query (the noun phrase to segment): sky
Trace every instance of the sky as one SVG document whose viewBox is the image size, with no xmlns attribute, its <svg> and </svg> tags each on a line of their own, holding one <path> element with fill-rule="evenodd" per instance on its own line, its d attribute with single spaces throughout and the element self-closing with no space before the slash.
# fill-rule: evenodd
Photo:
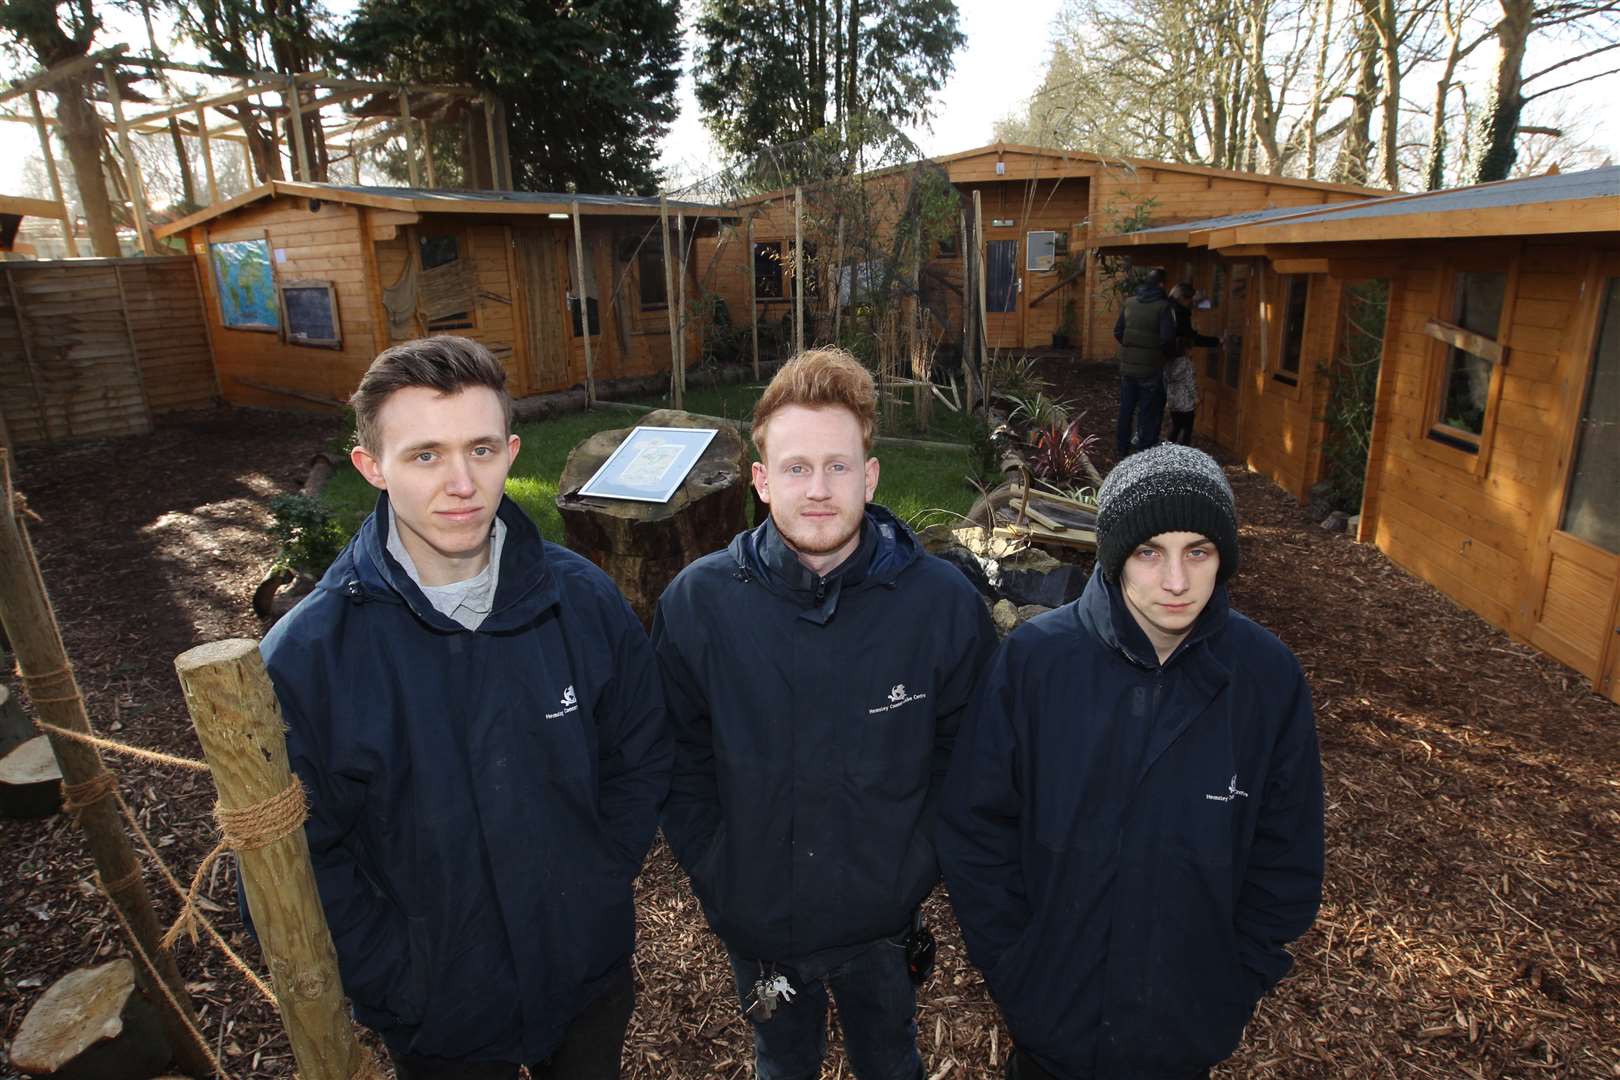
<svg viewBox="0 0 1620 1080">
<path fill-rule="evenodd" d="M 1019 113 L 1039 86 L 1051 47 L 1052 27 L 1063 0 L 957 0 L 966 46 L 956 55 L 954 70 L 933 102 L 932 123 L 907 132 L 925 153 L 932 155 L 972 148 L 992 141 L 992 125 L 1003 116 Z M 682 76 L 677 94 L 681 112 L 662 144 L 660 162 L 676 180 L 700 177 L 720 159 L 699 117 L 689 69 Z M 30 125 L 0 121 L 0 192 L 18 193 L 24 162 L 39 155 L 37 140 Z M 1599 117 L 1611 108 L 1609 99 L 1620 86 L 1620 77 L 1612 77 L 1574 92 L 1571 111 Z M 144 51 L 145 36 L 138 17 L 102 4 L 113 30 L 106 40 L 127 40 L 136 51 Z M 1604 130 L 1591 132 L 1615 160 L 1620 160 L 1620 125 L 1610 125 Z M 688 57 L 693 38 L 692 22 L 699 0 L 685 0 Z M 1475 53 L 1476 70 L 1464 76 L 1483 79 L 1489 49 Z M 352 10 L 355 0 L 329 0 L 327 6 L 340 15 Z M 1432 80 L 1414 72 L 1407 85 L 1432 85 Z"/>
</svg>

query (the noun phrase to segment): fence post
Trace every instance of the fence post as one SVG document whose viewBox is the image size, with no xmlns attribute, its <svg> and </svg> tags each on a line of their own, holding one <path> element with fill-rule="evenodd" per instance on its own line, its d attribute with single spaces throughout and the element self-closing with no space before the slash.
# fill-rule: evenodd
<svg viewBox="0 0 1620 1080">
<path fill-rule="evenodd" d="M 207 1053 L 191 1034 L 197 1022 L 171 953 L 161 946 L 162 933 L 131 842 L 124 829 L 118 805 L 109 797 L 115 789 L 96 749 L 54 731 L 56 727 L 83 734 L 91 733 L 86 708 L 68 659 L 11 485 L 8 454 L 0 450 L 0 621 L 9 639 L 35 713 L 44 724 L 67 790 L 78 789 L 76 816 L 97 871 L 119 918 L 131 935 L 134 947 L 149 959 L 167 990 L 155 996 L 171 1000 L 179 1013 L 156 1000 L 178 1065 L 191 1076 L 209 1076 L 213 1070 Z M 137 964 L 144 984 L 153 974 Z"/>
<path fill-rule="evenodd" d="M 308 1080 L 342 1080 L 376 1071 L 368 1052 L 356 1042 L 342 993 L 335 951 L 319 900 L 303 827 L 301 788 L 289 807 L 285 794 L 297 783 L 290 770 L 280 711 L 255 640 L 233 639 L 198 646 L 176 657 L 175 665 L 198 737 L 218 788 L 222 821 L 231 822 L 233 813 L 246 812 L 253 820 L 226 826 L 226 841 L 236 847 L 245 890 L 300 1076 Z"/>
</svg>

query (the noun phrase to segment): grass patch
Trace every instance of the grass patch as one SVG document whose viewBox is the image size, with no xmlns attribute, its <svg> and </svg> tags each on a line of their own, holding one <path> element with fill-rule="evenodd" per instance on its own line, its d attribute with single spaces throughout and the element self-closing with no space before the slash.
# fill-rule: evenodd
<svg viewBox="0 0 1620 1080">
<path fill-rule="evenodd" d="M 638 417 L 628 411 L 604 408 L 545 421 L 519 424 L 516 430 L 523 443 L 506 484 L 506 492 L 536 521 L 544 537 L 562 543 L 562 523 L 555 506 L 559 479 L 569 453 L 581 442 L 598 431 L 632 426 Z M 943 509 L 964 515 L 977 495 L 963 480 L 968 464 L 967 454 L 908 447 L 878 447 L 881 469 L 876 501 L 888 506 L 900 519 L 911 521 L 926 511 Z M 352 468 L 342 464 L 323 495 L 347 538 L 375 507 L 377 492 Z M 761 388 L 745 384 L 688 391 L 684 402 L 688 411 L 746 421 Z M 938 441 L 958 441 L 943 428 L 945 417 L 958 418 L 936 406 L 934 430 L 926 437 Z M 648 397 L 637 403 L 660 408 L 668 402 Z M 895 433 L 916 438 L 913 431 L 902 430 Z"/>
</svg>

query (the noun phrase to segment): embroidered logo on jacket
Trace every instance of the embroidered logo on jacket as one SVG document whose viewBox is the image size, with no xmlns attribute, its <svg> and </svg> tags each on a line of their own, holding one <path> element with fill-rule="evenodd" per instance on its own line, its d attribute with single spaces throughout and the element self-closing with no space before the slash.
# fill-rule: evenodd
<svg viewBox="0 0 1620 1080">
<path fill-rule="evenodd" d="M 1230 802 L 1238 798 L 1248 798 L 1248 793 L 1237 788 L 1237 775 L 1233 774 L 1229 782 L 1229 786 L 1226 792 L 1222 794 L 1205 794 L 1206 800 L 1224 802 Z"/>
<path fill-rule="evenodd" d="M 927 692 L 909 693 L 904 683 L 893 685 L 887 696 L 887 702 L 876 707 L 869 708 L 868 712 L 872 715 L 879 714 L 901 707 L 914 702 L 925 700 L 928 696 Z"/>
<path fill-rule="evenodd" d="M 560 700 L 562 708 L 555 712 L 550 712 L 545 714 L 546 719 L 558 719 L 566 714 L 578 711 L 577 697 L 573 686 L 569 685 L 565 690 Z"/>
</svg>

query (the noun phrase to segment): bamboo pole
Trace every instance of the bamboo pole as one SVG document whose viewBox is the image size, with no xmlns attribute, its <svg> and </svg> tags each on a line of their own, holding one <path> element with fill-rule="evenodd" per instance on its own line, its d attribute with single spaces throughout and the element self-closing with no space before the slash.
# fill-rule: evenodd
<svg viewBox="0 0 1620 1080">
<path fill-rule="evenodd" d="M 204 161 L 210 204 L 217 203 L 220 198 L 211 147 L 211 140 L 206 121 L 205 110 L 199 107 L 196 111 L 201 153 Z"/>
<path fill-rule="evenodd" d="M 63 209 L 62 229 L 67 255 L 72 258 L 79 257 L 73 223 L 73 216 L 66 203 L 56 162 L 36 90 L 30 91 L 28 96 L 53 198 Z"/>
<path fill-rule="evenodd" d="M 308 183 L 312 178 L 308 148 L 304 130 L 301 92 L 294 78 L 288 78 L 283 96 L 290 110 L 289 123 L 293 137 L 291 141 L 294 154 L 294 171 L 297 178 Z"/>
<path fill-rule="evenodd" d="M 678 362 L 675 367 L 676 379 L 684 397 L 686 378 L 687 305 L 686 300 L 687 268 L 687 251 L 683 213 L 678 212 L 676 220 L 677 230 L 677 248 L 679 255 L 676 270 L 678 276 L 677 285 L 680 336 L 677 345 Z"/>
<path fill-rule="evenodd" d="M 960 254 L 962 262 L 962 363 L 966 388 L 966 404 L 968 411 L 973 409 L 972 382 L 967 373 L 971 362 L 974 314 L 971 301 L 972 289 L 972 265 L 970 261 L 970 246 L 965 213 L 959 213 L 960 243 Z"/>
<path fill-rule="evenodd" d="M 794 220 L 795 236 L 794 259 L 795 324 L 795 349 L 796 355 L 804 351 L 803 275 L 802 188 L 795 185 L 794 196 Z"/>
<path fill-rule="evenodd" d="M 587 408 L 595 408 L 596 401 L 586 279 L 586 262 L 582 237 L 582 226 L 578 199 L 572 201 L 571 209 L 578 281 L 578 298 L 586 371 L 585 377 Z"/>
<path fill-rule="evenodd" d="M 987 311 L 985 253 L 985 245 L 982 216 L 981 193 L 976 188 L 973 193 L 974 209 L 974 257 L 978 272 L 976 276 L 977 306 L 977 332 L 978 373 L 983 380 L 983 402 L 988 418 L 990 406 Z"/>
<path fill-rule="evenodd" d="M 132 207 L 143 253 L 149 255 L 156 255 L 157 251 L 149 226 L 144 187 L 138 162 L 134 156 L 127 126 L 124 121 L 121 96 L 117 86 L 116 71 L 112 64 L 104 64 L 103 72 L 113 110 L 116 132 L 125 161 L 125 167 L 129 184 Z"/>
<path fill-rule="evenodd" d="M 666 290 L 665 294 L 669 328 L 671 363 L 671 390 L 674 408 L 679 409 L 683 408 L 683 389 L 676 373 L 679 363 L 677 345 L 678 336 L 676 307 L 674 301 L 674 285 L 672 269 L 667 199 L 661 193 L 659 202 L 662 255 Z"/>
<path fill-rule="evenodd" d="M 832 317 L 832 334 L 833 344 L 837 345 L 841 343 L 842 281 L 842 268 L 845 228 L 845 216 L 841 210 L 838 219 L 831 286 L 829 292 Z M 851 284 L 853 302 L 853 271 L 852 271 Z"/>
<path fill-rule="evenodd" d="M 88 735 L 90 728 L 86 706 L 68 661 L 61 635 L 12 489 L 8 455 L 0 454 L 0 613 L 0 618 L 34 709 L 45 729 L 66 786 L 85 785 L 106 775 L 98 749 L 53 731 L 55 727 Z M 75 815 L 103 886 L 137 949 L 151 961 L 168 993 L 156 993 L 144 964 L 136 963 L 138 975 L 160 1013 L 178 1064 L 191 1076 L 205 1077 L 213 1070 L 207 1053 L 191 1033 L 198 1023 L 171 953 L 161 946 L 162 932 L 117 803 L 105 794 L 86 797 Z"/>
<path fill-rule="evenodd" d="M 753 377 L 756 383 L 760 380 L 760 358 L 756 290 L 754 224 L 751 212 L 747 224 L 747 266 L 746 277 L 748 285 L 748 294 L 752 345 Z"/>
<path fill-rule="evenodd" d="M 259 942 L 264 953 L 299 1075 L 309 1080 L 347 1080 L 358 1075 L 376 1075 L 370 1053 L 357 1043 L 341 989 L 336 953 L 318 896 L 306 838 L 300 819 L 274 839 L 264 834 L 253 838 L 264 846 L 237 845 L 237 860 Z M 290 771 L 281 713 L 258 649 L 252 639 L 233 639 L 202 645 L 184 652 L 174 661 L 188 709 L 217 786 L 222 816 L 261 807 L 298 783 Z M 256 826 L 267 834 L 271 826 Z"/>
<path fill-rule="evenodd" d="M 398 96 L 401 119 L 406 141 L 409 178 L 412 188 L 419 188 L 421 184 L 420 170 L 417 158 L 417 149 L 415 133 L 407 91 L 402 87 L 399 91 Z"/>
</svg>

